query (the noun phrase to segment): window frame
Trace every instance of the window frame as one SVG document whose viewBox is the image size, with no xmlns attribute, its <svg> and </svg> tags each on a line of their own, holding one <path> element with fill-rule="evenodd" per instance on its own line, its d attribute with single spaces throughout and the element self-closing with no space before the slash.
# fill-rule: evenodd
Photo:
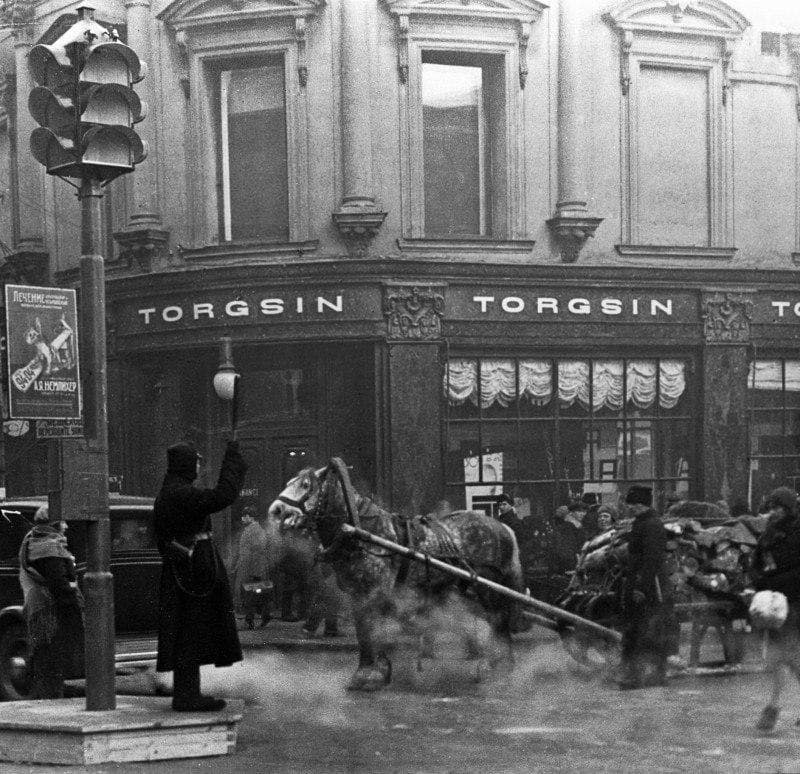
<svg viewBox="0 0 800 774">
<path fill-rule="evenodd" d="M 687 402 L 679 413 L 667 414 L 660 404 L 660 384 L 658 380 L 653 407 L 637 417 L 625 399 L 617 416 L 598 416 L 597 412 L 589 410 L 580 417 L 566 415 L 566 411 L 559 406 L 556 384 L 546 414 L 523 416 L 519 406 L 519 397 L 514 399 L 515 410 L 507 416 L 486 416 L 487 409 L 483 409 L 479 399 L 475 416 L 453 419 L 451 404 L 443 390 L 442 466 L 446 497 L 464 497 L 469 486 L 485 486 L 498 483 L 509 493 L 521 487 L 550 486 L 553 492 L 553 508 L 563 503 L 556 501 L 564 487 L 570 488 L 578 479 L 564 475 L 561 439 L 563 428 L 570 424 L 583 424 L 588 435 L 598 432 L 602 423 L 621 423 L 622 453 L 622 469 L 616 469 L 614 479 L 604 478 L 601 465 L 602 458 L 595 455 L 594 444 L 584 444 L 584 455 L 588 449 L 590 470 L 597 468 L 597 477 L 581 477 L 582 484 L 616 484 L 621 494 L 625 486 L 635 483 L 647 483 L 663 493 L 665 483 L 685 480 L 680 475 L 670 476 L 661 475 L 657 465 L 654 478 L 630 478 L 628 467 L 631 463 L 629 440 L 638 426 L 648 426 L 654 456 L 659 453 L 662 427 L 670 421 L 696 423 L 695 415 L 699 405 L 699 381 L 696 377 L 696 354 L 660 352 L 648 355 L 624 353 L 565 353 L 557 355 L 550 353 L 483 353 L 451 351 L 443 364 L 442 379 L 444 385 L 450 359 L 478 360 L 478 385 L 480 385 L 480 363 L 484 360 L 508 359 L 515 363 L 517 381 L 519 377 L 519 363 L 523 360 L 546 360 L 550 362 L 552 378 L 557 379 L 559 361 L 584 361 L 621 360 L 625 366 L 632 360 L 681 360 L 685 363 L 686 385 L 684 395 Z M 476 425 L 479 431 L 476 439 L 478 459 L 488 452 L 482 452 L 485 426 L 515 424 L 514 451 L 517 455 L 524 442 L 524 427 L 544 426 L 553 444 L 553 478 L 548 479 L 519 476 L 495 482 L 483 480 L 482 466 L 478 464 L 478 479 L 473 482 L 450 480 L 449 463 L 451 427 Z M 687 482 L 690 495 L 698 489 L 701 479 L 701 434 L 697 432 L 686 454 L 691 463 Z M 623 395 L 627 395 L 627 367 L 623 367 Z M 590 406 L 593 401 L 592 386 L 594 381 L 590 376 L 589 385 Z M 519 470 L 518 460 L 514 466 Z"/>
<path fill-rule="evenodd" d="M 487 243 L 507 253 L 529 252 L 534 243 L 528 239 L 525 140 L 525 85 L 528 72 L 527 61 L 528 43 L 535 26 L 546 6 L 534 0 L 500 0 L 491 7 L 482 6 L 426 3 L 422 0 L 386 0 L 390 12 L 397 17 L 399 32 L 398 64 L 400 83 L 400 169 L 401 237 L 397 243 L 402 251 L 428 250 L 435 247 L 468 252 L 482 249 Z M 505 149 L 505 160 L 502 168 L 504 213 L 493 222 L 494 233 L 487 237 L 431 237 L 425 233 L 425 223 L 421 75 L 422 52 L 441 53 L 451 52 L 468 57 L 497 57 L 503 63 L 504 119 L 503 145 Z M 501 193 L 495 190 L 495 202 L 500 199 Z"/>
<path fill-rule="evenodd" d="M 702 9 L 676 4 L 657 5 L 647 0 L 628 0 L 605 14 L 604 18 L 620 36 L 621 132 L 620 174 L 621 182 L 620 244 L 615 245 L 619 255 L 634 257 L 694 258 L 730 260 L 735 254 L 733 220 L 733 116 L 729 72 L 734 45 L 749 24 L 743 16 L 720 0 L 705 0 Z M 638 161 L 640 74 L 642 67 L 705 71 L 708 81 L 707 122 L 708 135 L 706 173 L 708 182 L 708 243 L 704 245 L 644 244 L 640 235 Z"/>
<path fill-rule="evenodd" d="M 773 463 L 780 462 L 782 481 L 774 486 L 786 484 L 795 488 L 800 480 L 800 450 L 795 453 L 789 453 L 789 438 L 788 429 L 791 425 L 790 418 L 792 413 L 800 421 L 800 398 L 795 406 L 787 402 L 786 377 L 786 362 L 794 362 L 800 364 L 800 357 L 794 356 L 759 352 L 757 357 L 749 359 L 747 386 L 748 428 L 748 501 L 753 508 L 757 508 L 759 503 L 754 500 L 753 475 L 754 469 L 753 462 L 762 460 Z M 755 406 L 756 389 L 751 388 L 750 371 L 756 362 L 780 361 L 781 367 L 781 400 L 779 406 Z M 756 418 L 760 415 L 774 414 L 780 411 L 781 421 L 781 453 L 767 452 L 756 453 L 754 449 Z M 788 475 L 792 461 L 798 475 Z M 785 483 L 790 479 L 794 479 L 794 484 Z"/>
<path fill-rule="evenodd" d="M 311 76 L 306 58 L 306 35 L 309 20 L 320 12 L 322 5 L 318 0 L 279 0 L 268 7 L 209 3 L 202 0 L 174 0 L 157 16 L 172 30 L 178 50 L 179 75 L 187 100 L 187 183 L 190 231 L 200 245 L 238 245 L 225 241 L 219 214 L 222 195 L 220 184 L 220 159 L 217 153 L 217 135 L 214 72 L 222 61 L 232 62 L 282 57 L 284 62 L 289 226 L 288 241 L 265 240 L 256 242 L 271 250 L 279 249 L 281 244 L 291 245 L 292 251 L 313 249 L 310 226 L 308 148 L 309 144 L 309 111 L 306 83 Z"/>
</svg>

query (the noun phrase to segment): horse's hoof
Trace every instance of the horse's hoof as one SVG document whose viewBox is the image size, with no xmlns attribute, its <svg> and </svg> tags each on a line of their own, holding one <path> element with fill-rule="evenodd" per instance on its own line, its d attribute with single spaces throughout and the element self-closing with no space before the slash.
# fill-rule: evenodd
<svg viewBox="0 0 800 774">
<path fill-rule="evenodd" d="M 382 689 L 386 683 L 386 679 L 384 674 L 381 670 L 375 669 L 360 671 L 355 674 L 348 685 L 346 690 L 353 691 L 373 692 Z"/>
</svg>

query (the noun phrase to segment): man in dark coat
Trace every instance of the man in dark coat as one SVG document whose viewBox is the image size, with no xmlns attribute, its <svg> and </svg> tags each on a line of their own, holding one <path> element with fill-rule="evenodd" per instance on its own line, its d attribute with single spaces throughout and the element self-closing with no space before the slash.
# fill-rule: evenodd
<svg viewBox="0 0 800 774">
<path fill-rule="evenodd" d="M 619 688 L 628 689 L 665 684 L 667 660 L 672 642 L 672 609 L 671 586 L 665 568 L 667 533 L 659 517 L 652 508 L 652 490 L 648 487 L 636 485 L 630 487 L 626 497 L 627 510 L 634 518 L 628 542 L 628 566 L 623 595 L 624 630 L 622 648 L 622 661 L 623 673 Z"/>
<path fill-rule="evenodd" d="M 511 495 L 504 493 L 499 496 L 498 503 L 498 513 L 496 519 L 507 526 L 513 531 L 519 545 L 519 535 L 522 525 L 522 521 L 517 514 L 514 505 L 514 500 Z"/>
<path fill-rule="evenodd" d="M 158 548 L 163 558 L 160 591 L 157 671 L 174 671 L 172 708 L 177 711 L 218 711 L 226 705 L 223 700 L 201 695 L 200 689 L 200 665 L 228 666 L 242 659 L 230 587 L 224 565 L 211 538 L 211 515 L 231 505 L 238 497 L 247 467 L 235 441 L 228 441 L 215 488 L 202 488 L 192 485 L 199 472 L 200 454 L 183 442 L 167 449 L 167 472 L 154 505 L 155 526 Z"/>
</svg>

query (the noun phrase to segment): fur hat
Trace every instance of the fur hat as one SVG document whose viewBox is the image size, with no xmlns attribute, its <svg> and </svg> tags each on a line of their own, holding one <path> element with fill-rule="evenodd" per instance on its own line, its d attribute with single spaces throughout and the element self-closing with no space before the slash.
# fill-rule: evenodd
<svg viewBox="0 0 800 774">
<path fill-rule="evenodd" d="M 512 506 L 514 505 L 514 501 L 512 496 L 506 493 L 504 493 L 499 496 L 497 501 L 499 506 L 500 503 L 506 503 Z"/>
<path fill-rule="evenodd" d="M 50 523 L 50 518 L 48 505 L 44 504 L 39 507 L 34 513 L 33 520 L 35 524 L 45 524 Z"/>
<path fill-rule="evenodd" d="M 598 505 L 599 499 L 597 493 L 593 492 L 584 492 L 581 498 L 581 502 L 585 505 L 591 506 Z"/>
<path fill-rule="evenodd" d="M 789 513 L 794 513 L 797 509 L 797 493 L 788 487 L 779 487 L 772 491 L 767 497 L 765 505 L 769 509 L 779 507 L 783 507 Z"/>
<path fill-rule="evenodd" d="M 632 505 L 637 504 L 644 505 L 648 507 L 652 506 L 652 488 L 641 485 L 632 485 L 627 492 L 625 499 L 626 504 Z"/>
<path fill-rule="evenodd" d="M 168 472 L 192 480 L 196 479 L 196 464 L 199 459 L 202 459 L 201 455 L 187 443 L 178 443 L 171 446 L 167 449 Z"/>
</svg>

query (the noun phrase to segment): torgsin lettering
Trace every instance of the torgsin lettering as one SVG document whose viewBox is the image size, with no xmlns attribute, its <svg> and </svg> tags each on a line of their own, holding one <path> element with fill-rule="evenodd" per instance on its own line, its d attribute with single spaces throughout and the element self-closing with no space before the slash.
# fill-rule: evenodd
<svg viewBox="0 0 800 774">
<path fill-rule="evenodd" d="M 287 310 L 287 301 L 282 298 L 263 298 L 253 305 L 241 299 L 235 299 L 216 305 L 210 302 L 201 302 L 193 303 L 186 314 L 183 307 L 178 305 L 165 306 L 160 310 L 155 307 L 143 308 L 136 311 L 146 326 L 159 319 L 166 323 L 174 323 L 186 318 L 191 320 L 214 319 L 218 316 L 230 318 L 249 317 L 256 313 L 267 316 L 283 315 Z M 318 295 L 312 303 L 306 304 L 304 298 L 299 296 L 289 301 L 288 309 L 293 309 L 298 314 L 312 314 L 343 313 L 343 295 L 336 295 L 333 299 Z"/>
<path fill-rule="evenodd" d="M 777 315 L 780 319 L 784 317 L 787 309 L 791 307 L 793 313 L 795 317 L 800 317 L 800 302 L 795 303 L 794 305 L 789 301 L 772 301 L 771 306 L 777 310 Z"/>
<path fill-rule="evenodd" d="M 531 309 L 538 315 L 549 314 L 557 315 L 563 311 L 571 315 L 588 315 L 595 311 L 607 316 L 621 315 L 626 310 L 626 304 L 621 298 L 608 297 L 593 303 L 589 299 L 581 297 L 570 298 L 563 301 L 552 297 L 536 297 L 531 305 Z M 480 313 L 485 315 L 492 309 L 499 309 L 507 313 L 515 314 L 526 310 L 526 302 L 523 298 L 516 296 L 499 297 L 483 295 L 473 297 L 473 302 L 478 304 Z M 631 315 L 637 316 L 647 314 L 651 316 L 665 315 L 673 316 L 673 299 L 660 300 L 655 298 L 646 300 L 633 299 L 628 302 L 627 309 Z M 795 306 L 795 314 L 800 315 L 800 302 Z M 773 307 L 780 303 L 789 307 L 789 302 L 773 302 Z M 783 309 L 779 309 L 779 316 L 783 315 Z"/>
</svg>

